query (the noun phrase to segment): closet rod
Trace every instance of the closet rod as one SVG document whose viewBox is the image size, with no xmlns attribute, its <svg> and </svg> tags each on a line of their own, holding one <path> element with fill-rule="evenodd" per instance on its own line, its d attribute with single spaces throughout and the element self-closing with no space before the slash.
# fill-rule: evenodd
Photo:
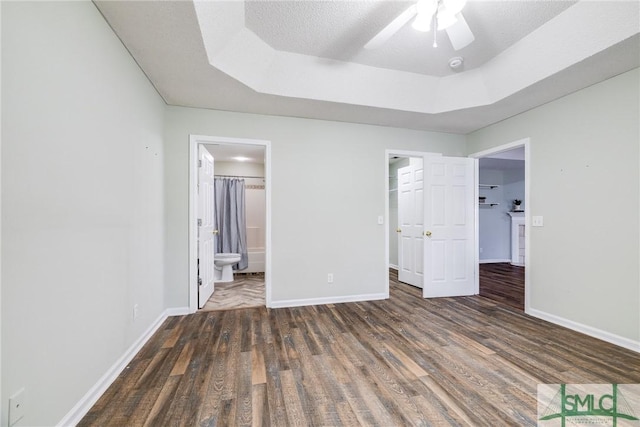
<svg viewBox="0 0 640 427">
<path fill-rule="evenodd" d="M 249 178 L 260 179 L 264 179 L 264 177 L 258 176 L 246 176 L 232 175 L 234 176 L 228 175 L 214 175 L 214 177 L 225 178 Z"/>
</svg>

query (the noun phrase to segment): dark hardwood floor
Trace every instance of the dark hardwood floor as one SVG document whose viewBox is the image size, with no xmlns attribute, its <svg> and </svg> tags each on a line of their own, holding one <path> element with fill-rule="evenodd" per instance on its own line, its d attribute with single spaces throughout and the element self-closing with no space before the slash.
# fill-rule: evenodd
<svg viewBox="0 0 640 427">
<path fill-rule="evenodd" d="M 514 266 L 508 263 L 488 263 L 479 265 L 479 295 L 510 306 L 524 311 L 524 267 Z"/>
<path fill-rule="evenodd" d="M 640 354 L 624 349 L 529 316 L 506 305 L 479 296 L 452 298 L 421 299 L 419 289 L 391 280 L 389 300 L 277 309 L 258 308 L 205 312 L 169 318 L 79 424 L 83 426 L 151 426 L 304 425 L 343 426 L 358 425 L 397 426 L 405 425 L 532 426 L 537 424 L 536 388 L 539 383 L 640 383 Z"/>
</svg>

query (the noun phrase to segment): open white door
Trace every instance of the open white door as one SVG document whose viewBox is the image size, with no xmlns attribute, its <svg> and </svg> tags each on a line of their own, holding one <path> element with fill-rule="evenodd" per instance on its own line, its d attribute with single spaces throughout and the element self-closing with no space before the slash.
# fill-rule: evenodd
<svg viewBox="0 0 640 427">
<path fill-rule="evenodd" d="M 198 208 L 198 307 L 202 308 L 214 292 L 214 265 L 216 230 L 214 230 L 214 158 L 201 143 L 198 147 Z"/>
<path fill-rule="evenodd" d="M 474 271 L 475 237 L 474 160 L 469 158 L 455 157 L 424 157 L 425 178 L 424 189 L 424 202 L 425 223 L 424 234 L 424 278 L 423 297 L 438 297 L 471 295 L 475 293 Z"/>
<path fill-rule="evenodd" d="M 422 288 L 423 286 L 423 261 L 424 254 L 423 249 L 424 213 L 423 215 L 424 195 L 423 189 L 424 179 L 423 158 L 410 158 L 410 165 L 398 169 L 398 239 L 398 281 Z"/>
</svg>

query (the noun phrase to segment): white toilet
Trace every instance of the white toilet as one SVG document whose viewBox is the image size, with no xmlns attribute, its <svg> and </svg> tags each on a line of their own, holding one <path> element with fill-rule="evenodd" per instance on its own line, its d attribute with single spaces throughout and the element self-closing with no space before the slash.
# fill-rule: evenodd
<svg viewBox="0 0 640 427">
<path fill-rule="evenodd" d="M 214 282 L 233 282 L 233 270 L 232 265 L 238 263 L 241 259 L 241 255 L 237 253 L 217 253 L 214 257 L 215 272 L 214 273 Z"/>
</svg>

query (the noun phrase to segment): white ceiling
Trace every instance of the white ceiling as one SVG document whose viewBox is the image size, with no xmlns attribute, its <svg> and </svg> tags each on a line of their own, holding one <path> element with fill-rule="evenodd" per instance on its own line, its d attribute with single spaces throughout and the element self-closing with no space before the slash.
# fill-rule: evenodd
<svg viewBox="0 0 640 427">
<path fill-rule="evenodd" d="M 433 34 L 416 31 L 408 24 L 376 50 L 366 50 L 362 48 L 376 33 L 415 1 L 358 2 L 351 1 L 318 2 L 312 1 L 277 1 L 273 2 L 254 2 L 245 6 L 245 26 L 272 47 L 277 50 L 389 69 L 436 76 L 455 74 L 448 66 L 449 59 L 458 56 L 464 57 L 465 71 L 482 65 L 532 31 L 576 2 L 565 1 L 509 2 L 505 1 L 479 2 L 469 2 L 464 9 L 464 15 L 467 21 L 475 24 L 473 30 L 476 42 L 457 52 L 453 50 L 447 36 L 439 33 L 439 47 L 432 48 Z"/>
<path fill-rule="evenodd" d="M 523 146 L 516 148 L 512 149 L 489 155 L 483 158 L 515 160 L 525 161 L 525 151 Z"/>
<path fill-rule="evenodd" d="M 640 66 L 640 1 L 625 1 L 468 1 L 463 13 L 477 40 L 458 52 L 453 50 L 444 31 L 438 33 L 438 48 L 431 47 L 433 34 L 416 32 L 408 23 L 380 48 L 369 52 L 361 47 L 412 3 L 404 1 L 202 1 L 95 1 L 97 6 L 166 102 L 171 105 L 354 122 L 458 133 L 468 133 L 631 69 Z M 452 56 L 462 56 L 466 62 L 463 71 L 453 72 L 446 64 Z"/>
<path fill-rule="evenodd" d="M 265 150 L 264 146 L 245 144 L 206 144 L 205 146 L 210 153 L 214 156 L 216 162 L 238 162 L 237 158 L 242 157 L 247 158 L 246 163 L 264 164 Z"/>
</svg>

